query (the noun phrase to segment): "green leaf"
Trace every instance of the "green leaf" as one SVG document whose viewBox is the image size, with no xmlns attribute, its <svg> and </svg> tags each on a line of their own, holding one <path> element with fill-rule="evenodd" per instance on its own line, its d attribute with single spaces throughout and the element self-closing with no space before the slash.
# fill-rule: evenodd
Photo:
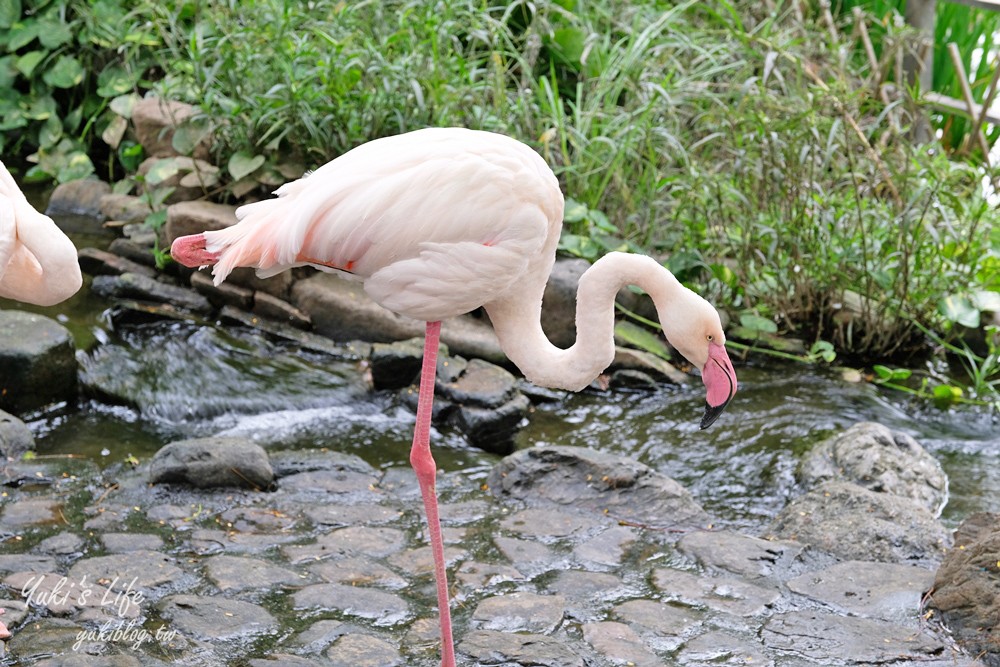
<svg viewBox="0 0 1000 667">
<path fill-rule="evenodd" d="M 256 171 L 266 161 L 263 155 L 251 155 L 243 151 L 240 151 L 231 156 L 228 163 L 228 170 L 234 180 L 240 180 Z"/>
<path fill-rule="evenodd" d="M 597 259 L 600 255 L 600 246 L 589 237 L 563 232 L 559 245 L 559 249 L 572 255 L 593 261 Z"/>
<path fill-rule="evenodd" d="M 50 85 L 57 88 L 70 88 L 77 85 L 83 80 L 84 74 L 84 69 L 78 60 L 71 56 L 64 55 L 59 57 L 55 64 L 44 73 L 43 80 Z"/>
<path fill-rule="evenodd" d="M 175 176 L 181 170 L 177 158 L 162 158 L 153 163 L 146 173 L 145 178 L 146 182 L 151 185 L 157 185 Z"/>
<path fill-rule="evenodd" d="M 125 170 L 133 173 L 137 171 L 139 165 L 142 161 L 144 156 L 144 150 L 142 146 L 136 142 L 132 141 L 123 141 L 118 148 L 118 154 L 119 160 Z"/>
<path fill-rule="evenodd" d="M 740 315 L 740 322 L 743 327 L 765 333 L 775 334 L 778 330 L 777 326 L 772 320 L 750 313 L 745 313 Z"/>
<path fill-rule="evenodd" d="M 66 159 L 56 175 L 57 180 L 61 183 L 85 178 L 93 174 L 95 170 L 92 162 L 88 156 L 82 151 L 74 151 L 66 156 Z"/>
<path fill-rule="evenodd" d="M 552 51 L 566 64 L 578 68 L 584 51 L 587 36 L 585 32 L 577 28 L 570 27 L 556 29 L 552 35 Z"/>
<path fill-rule="evenodd" d="M 17 79 L 18 73 L 15 65 L 16 57 L 11 55 L 0 58 L 0 90 L 8 90 L 12 87 L 15 80 Z M 9 91 L 12 93 L 15 91 Z"/>
<path fill-rule="evenodd" d="M 113 112 L 126 119 L 131 119 L 133 108 L 140 98 L 137 94 L 132 93 L 116 96 L 110 101 L 109 106 Z"/>
<path fill-rule="evenodd" d="M 187 119 L 177 127 L 172 139 L 172 147 L 179 153 L 183 155 L 191 155 L 199 144 L 210 135 L 213 129 L 213 125 L 208 117 L 201 116 Z M 264 157 L 258 156 L 262 163 Z"/>
<path fill-rule="evenodd" d="M 888 380 L 892 377 L 893 371 L 889 368 L 883 365 L 877 364 L 873 366 L 873 371 L 878 375 L 879 379 L 884 380 Z"/>
<path fill-rule="evenodd" d="M 135 86 L 135 82 L 132 76 L 124 69 L 116 65 L 108 65 L 98 76 L 98 86 L 97 93 L 102 97 L 107 98 L 120 96 L 133 91 Z"/>
<path fill-rule="evenodd" d="M 73 37 L 73 33 L 67 24 L 57 20 L 47 20 L 39 23 L 40 28 L 38 32 L 38 36 L 42 45 L 51 50 L 55 49 L 71 41 Z"/>
<path fill-rule="evenodd" d="M 972 294 L 971 299 L 975 307 L 982 311 L 1000 313 L 1000 293 L 994 291 L 980 290 Z"/>
<path fill-rule="evenodd" d="M 21 16 L 22 10 L 20 0 L 0 0 L 0 29 L 10 29 Z"/>
<path fill-rule="evenodd" d="M 942 408 L 947 407 L 953 404 L 963 397 L 963 392 L 961 388 L 956 386 L 945 384 L 934 386 L 932 392 L 933 400 L 937 406 Z"/>
<path fill-rule="evenodd" d="M 30 43 L 39 35 L 40 23 L 31 19 L 23 23 L 15 23 L 8 34 L 6 47 L 9 52 L 15 52 L 21 49 Z M 4 1 L 0 0 L 0 4 Z"/>
<path fill-rule="evenodd" d="M 614 330 L 616 338 L 622 340 L 627 344 L 645 351 L 667 360 L 671 359 L 669 349 L 661 337 L 657 334 L 632 322 L 623 320 L 616 324 Z"/>
<path fill-rule="evenodd" d="M 118 115 L 114 115 L 102 134 L 102 140 L 112 148 L 117 148 L 123 138 L 128 126 L 128 121 L 123 117 Z"/>
<path fill-rule="evenodd" d="M 827 363 L 831 363 L 835 360 L 837 355 L 833 345 L 829 342 L 821 340 L 814 343 L 810 349 L 810 354 L 815 357 L 817 356 L 823 359 Z"/>
<path fill-rule="evenodd" d="M 940 300 L 938 306 L 939 313 L 950 321 L 957 323 L 968 328 L 978 328 L 980 321 L 980 315 L 979 311 L 968 296 L 952 294 Z"/>
<path fill-rule="evenodd" d="M 37 66 L 47 54 L 43 51 L 31 51 L 18 58 L 16 62 L 16 67 L 26 78 L 30 78 L 34 70 Z"/>
<path fill-rule="evenodd" d="M 42 148 L 48 148 L 57 144 L 62 137 L 63 133 L 62 125 L 59 119 L 55 115 L 51 115 L 45 122 L 39 130 L 39 146 Z"/>
<path fill-rule="evenodd" d="M 585 205 L 571 198 L 566 198 L 564 209 L 564 223 L 570 224 L 582 221 L 587 218 L 588 209 Z"/>
</svg>

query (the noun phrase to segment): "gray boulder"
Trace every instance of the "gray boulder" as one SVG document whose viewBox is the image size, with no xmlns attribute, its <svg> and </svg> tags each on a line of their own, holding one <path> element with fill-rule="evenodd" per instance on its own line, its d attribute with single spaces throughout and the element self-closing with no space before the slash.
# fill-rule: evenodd
<svg viewBox="0 0 1000 667">
<path fill-rule="evenodd" d="M 8 413 L 0 410 L 0 458 L 5 459 L 17 459 L 34 447 L 34 439 L 31 432 L 23 421 Z"/>
<path fill-rule="evenodd" d="M 948 479 L 938 462 L 911 437 L 903 433 L 892 431 L 879 423 L 861 422 L 815 446 L 803 460 L 798 470 L 799 481 L 811 488 L 828 481 L 841 480 L 851 482 L 873 491 L 909 498 L 919 503 L 935 516 L 939 515 L 948 499 Z"/>
<path fill-rule="evenodd" d="M 258 445 L 236 438 L 209 437 L 170 443 L 158 451 L 150 463 L 150 483 L 183 483 L 199 488 L 227 486 L 247 487 L 255 489 L 268 489 L 274 481 L 274 475 L 267 453 Z"/>
<path fill-rule="evenodd" d="M 813 546 L 845 560 L 860 560 L 921 565 L 932 565 L 938 563 L 951 542 L 951 536 L 942 524 L 921 504 L 904 497 L 871 491 L 852 483 L 839 481 L 825 483 L 789 503 L 768 526 L 767 535 L 792 540 Z"/>
<path fill-rule="evenodd" d="M 0 312 L 0 409 L 18 414 L 37 409 L 52 403 L 74 400 L 77 392 L 77 366 L 73 339 L 69 331 L 59 323 L 45 316 L 27 312 L 10 310 Z"/>
</svg>

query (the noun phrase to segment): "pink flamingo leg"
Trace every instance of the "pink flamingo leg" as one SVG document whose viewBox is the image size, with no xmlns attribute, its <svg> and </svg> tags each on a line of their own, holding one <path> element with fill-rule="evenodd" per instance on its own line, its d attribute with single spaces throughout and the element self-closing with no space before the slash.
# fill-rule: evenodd
<svg viewBox="0 0 1000 667">
<path fill-rule="evenodd" d="M 415 428 L 410 457 L 410 462 L 416 474 L 423 499 L 435 568 L 442 648 L 442 667 L 455 667 L 455 661 L 450 612 L 446 568 L 435 486 L 436 466 L 429 444 L 441 322 L 427 322 Z"/>
</svg>

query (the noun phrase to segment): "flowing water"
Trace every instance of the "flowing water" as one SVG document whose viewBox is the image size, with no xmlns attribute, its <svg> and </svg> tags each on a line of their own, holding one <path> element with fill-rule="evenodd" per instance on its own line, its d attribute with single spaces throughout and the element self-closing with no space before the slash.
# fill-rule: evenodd
<svg viewBox="0 0 1000 667">
<path fill-rule="evenodd" d="M 407 466 L 413 415 L 392 392 L 370 392 L 360 362 L 307 351 L 245 328 L 222 328 L 210 323 L 168 321 L 113 327 L 107 312 L 108 304 L 90 294 L 87 284 L 75 298 L 54 308 L 36 308 L 0 301 L 0 308 L 22 308 L 51 315 L 73 332 L 84 379 L 100 378 L 103 393 L 28 419 L 40 454 L 77 454 L 107 465 L 131 455 L 144 460 L 171 440 L 214 434 L 246 435 L 265 445 L 278 442 L 305 447 L 325 447 L 356 454 L 377 466 Z M 951 497 L 944 514 L 951 525 L 977 510 L 1000 511 L 1000 425 L 988 414 L 965 410 L 941 411 L 867 384 L 845 382 L 837 370 L 769 362 L 765 365 L 736 363 L 741 389 L 723 416 L 707 432 L 697 429 L 705 395 L 699 382 L 682 388 L 665 386 L 655 391 L 587 391 L 536 405 L 516 440 L 519 448 L 548 443 L 585 446 L 631 456 L 682 483 L 709 512 L 732 527 L 759 530 L 797 492 L 793 473 L 802 454 L 820 440 L 859 421 L 874 420 L 911 435 L 936 456 L 949 475 Z M 458 433 L 444 427 L 432 434 L 435 454 L 443 470 L 468 469 L 484 477 L 498 457 L 470 447 Z M 73 233 L 77 245 L 107 245 L 107 235 Z"/>
</svg>

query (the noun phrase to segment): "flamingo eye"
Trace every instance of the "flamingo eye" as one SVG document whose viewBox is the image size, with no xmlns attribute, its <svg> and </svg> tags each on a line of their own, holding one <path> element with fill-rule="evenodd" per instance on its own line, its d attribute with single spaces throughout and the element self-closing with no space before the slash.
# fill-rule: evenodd
<svg viewBox="0 0 1000 667">
<path fill-rule="evenodd" d="M 714 338 L 713 335 L 709 334 L 707 336 L 707 340 L 710 342 L 712 342 Z"/>
</svg>

